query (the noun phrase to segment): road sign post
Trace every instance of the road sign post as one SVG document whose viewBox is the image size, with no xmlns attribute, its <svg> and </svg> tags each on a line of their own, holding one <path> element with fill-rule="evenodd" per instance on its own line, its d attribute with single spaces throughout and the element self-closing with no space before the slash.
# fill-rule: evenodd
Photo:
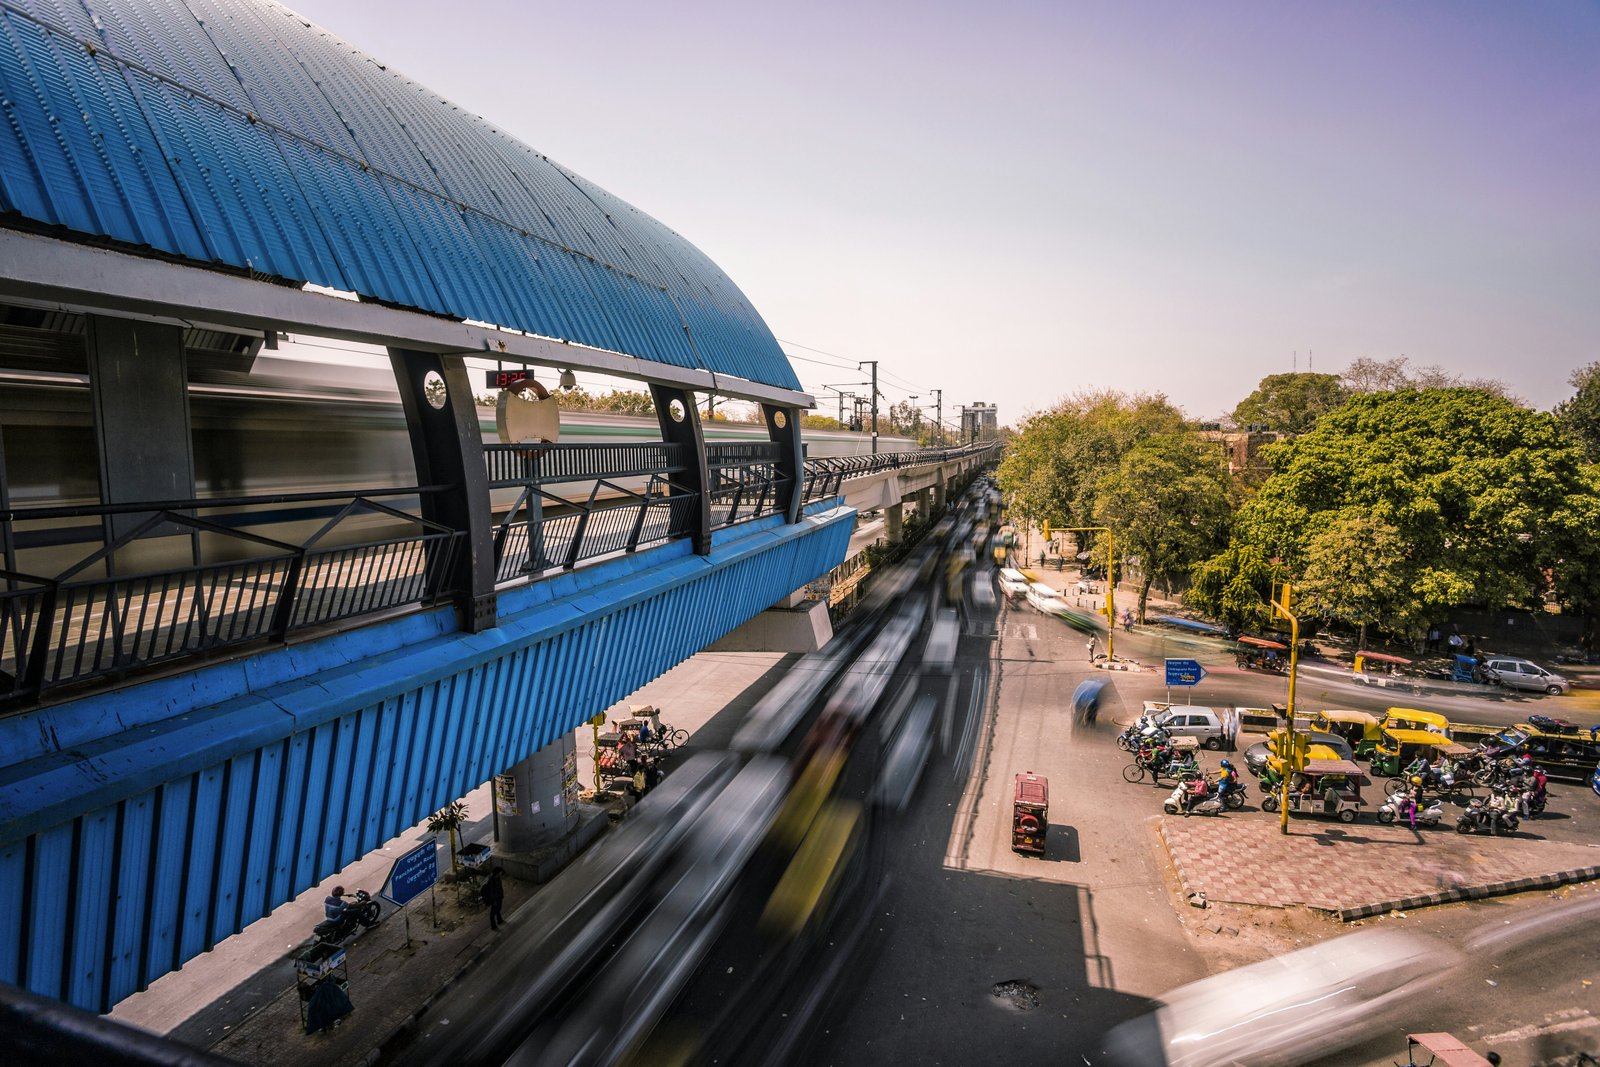
<svg viewBox="0 0 1600 1067">
<path fill-rule="evenodd" d="M 1167 658 L 1165 664 L 1168 704 L 1172 703 L 1170 690 L 1173 686 L 1190 687 L 1197 685 L 1208 673 L 1196 660 Z"/>
<path fill-rule="evenodd" d="M 393 864 L 389 875 L 380 891 L 381 896 L 402 908 L 426 889 L 432 902 L 432 924 L 437 928 L 437 902 L 433 892 L 438 876 L 438 842 L 434 839 L 423 843 L 400 857 Z M 407 940 L 409 944 L 409 917 L 407 917 Z"/>
</svg>

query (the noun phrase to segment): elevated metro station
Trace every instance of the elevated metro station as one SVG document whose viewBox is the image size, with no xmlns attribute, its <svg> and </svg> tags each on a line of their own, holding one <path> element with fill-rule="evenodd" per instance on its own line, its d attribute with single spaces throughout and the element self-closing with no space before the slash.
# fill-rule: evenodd
<svg viewBox="0 0 1600 1067">
<path fill-rule="evenodd" d="M 572 825 L 560 779 L 571 732 L 589 717 L 825 574 L 843 559 L 858 506 L 898 510 L 907 497 L 930 507 L 987 459 L 989 447 L 808 459 L 800 419 L 812 403 L 761 317 L 718 266 L 670 228 L 282 7 L 264 0 L 91 0 L 74 6 L 24 0 L 0 7 L 0 578 L 0 982 L 101 1012 L 496 774 L 554 801 L 508 827 L 509 848 L 559 839 Z M 587 443 L 564 440 L 539 387 L 502 395 L 495 439 L 486 439 L 468 361 L 487 357 L 549 383 L 571 370 L 640 382 L 655 405 L 654 439 Z M 404 422 L 399 470 L 381 458 L 369 408 L 290 379 L 267 405 L 259 373 L 287 334 L 377 345 L 387 356 Z M 758 404 L 753 440 L 708 440 L 700 393 Z"/>
</svg>

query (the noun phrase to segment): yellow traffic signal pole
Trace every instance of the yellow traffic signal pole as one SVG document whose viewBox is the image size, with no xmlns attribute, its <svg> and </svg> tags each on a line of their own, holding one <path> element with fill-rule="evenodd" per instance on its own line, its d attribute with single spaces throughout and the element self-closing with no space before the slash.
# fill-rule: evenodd
<svg viewBox="0 0 1600 1067">
<path fill-rule="evenodd" d="M 1111 529 L 1106 527 L 1055 527 L 1056 530 L 1064 532 L 1105 532 L 1107 536 L 1108 558 L 1106 606 L 1105 611 L 1108 621 L 1107 654 L 1108 660 L 1114 661 L 1114 637 L 1116 626 L 1115 603 L 1114 597 L 1115 583 L 1114 535 Z"/>
<path fill-rule="evenodd" d="M 1304 769 L 1295 755 L 1295 732 L 1294 725 L 1298 646 L 1298 619 L 1288 608 L 1292 595 L 1292 587 L 1287 583 L 1283 583 L 1281 601 L 1271 601 L 1274 610 L 1289 620 L 1291 627 L 1291 641 L 1286 715 L 1287 719 L 1283 759 L 1286 772 Z M 1285 773 L 1280 783 L 1281 833 L 1287 834 L 1289 822 L 1289 802 L 1291 773 Z"/>
</svg>

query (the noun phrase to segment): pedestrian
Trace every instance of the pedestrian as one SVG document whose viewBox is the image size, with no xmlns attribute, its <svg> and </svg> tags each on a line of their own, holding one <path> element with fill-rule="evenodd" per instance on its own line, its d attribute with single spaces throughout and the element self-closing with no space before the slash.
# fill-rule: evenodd
<svg viewBox="0 0 1600 1067">
<path fill-rule="evenodd" d="M 618 747 L 618 756 L 623 766 L 631 771 L 636 763 L 638 755 L 637 745 L 630 733 L 625 730 L 622 734 Z"/>
<path fill-rule="evenodd" d="M 1041 549 L 1039 556 L 1039 566 L 1042 570 L 1044 566 L 1046 558 L 1046 553 L 1044 549 Z"/>
<path fill-rule="evenodd" d="M 1124 609 L 1122 616 L 1122 621 L 1125 632 L 1131 633 L 1134 620 L 1134 615 L 1131 609 Z"/>
<path fill-rule="evenodd" d="M 480 890 L 480 897 L 488 907 L 491 930 L 496 929 L 505 922 L 501 912 L 504 899 L 504 893 L 500 868 L 494 867 Z"/>
<path fill-rule="evenodd" d="M 1438 651 L 1441 635 L 1439 628 L 1436 624 L 1428 630 L 1427 641 L 1427 651 Z"/>
<path fill-rule="evenodd" d="M 1464 642 L 1459 633 L 1454 630 L 1452 630 L 1447 639 L 1447 643 L 1449 650 L 1452 655 L 1462 654 L 1463 650 Z"/>
<path fill-rule="evenodd" d="M 1087 643 L 1088 660 L 1093 663 L 1096 658 L 1097 652 L 1097 639 L 1092 635 Z"/>
<path fill-rule="evenodd" d="M 646 792 L 654 789 L 659 782 L 660 778 L 659 760 L 649 760 L 644 767 Z"/>
</svg>

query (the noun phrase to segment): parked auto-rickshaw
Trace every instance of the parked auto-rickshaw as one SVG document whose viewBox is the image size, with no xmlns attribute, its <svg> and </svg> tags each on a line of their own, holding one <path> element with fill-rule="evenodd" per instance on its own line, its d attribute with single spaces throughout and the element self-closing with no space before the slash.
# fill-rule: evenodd
<svg viewBox="0 0 1600 1067">
<path fill-rule="evenodd" d="M 1358 765 L 1348 760 L 1308 759 L 1303 768 L 1291 780 L 1288 809 L 1291 813 L 1331 815 L 1346 823 L 1353 822 L 1364 804 L 1359 788 L 1370 781 Z M 1279 811 L 1279 793 L 1263 795 L 1261 806 L 1263 811 L 1274 812 Z"/>
<path fill-rule="evenodd" d="M 1388 777 L 1400 775 L 1402 771 L 1420 757 L 1424 757 L 1434 764 L 1441 759 L 1441 748 L 1452 744 L 1447 738 L 1432 730 L 1392 728 L 1386 725 L 1382 731 L 1383 737 L 1373 752 L 1371 760 L 1372 773 L 1377 776 Z M 1469 754 L 1468 750 L 1462 749 L 1461 755 Z"/>
<path fill-rule="evenodd" d="M 1013 811 L 1012 849 L 1019 853 L 1041 855 L 1045 852 L 1048 821 L 1049 780 L 1030 771 L 1015 775 Z"/>
<path fill-rule="evenodd" d="M 1274 755 L 1268 757 L 1262 774 L 1258 776 L 1263 794 L 1276 794 L 1281 791 L 1280 787 L 1285 771 L 1285 762 L 1282 757 Z M 1308 746 L 1306 755 L 1307 761 L 1338 761 L 1343 759 L 1340 753 L 1327 746 L 1313 743 Z"/>
<path fill-rule="evenodd" d="M 1450 723 L 1447 717 L 1440 713 L 1418 709 L 1398 707 L 1390 707 L 1386 711 L 1382 726 L 1386 730 L 1424 730 L 1439 734 L 1447 738 L 1451 736 Z"/>
<path fill-rule="evenodd" d="M 1236 663 L 1240 669 L 1257 669 L 1281 673 L 1288 667 L 1288 646 L 1277 641 L 1249 636 L 1240 636 L 1236 650 Z"/>
<path fill-rule="evenodd" d="M 1314 728 L 1321 731 L 1338 735 L 1346 740 L 1357 758 L 1370 758 L 1382 738 L 1381 719 L 1368 712 L 1352 710 L 1326 710 L 1319 713 L 1315 721 Z"/>
</svg>

